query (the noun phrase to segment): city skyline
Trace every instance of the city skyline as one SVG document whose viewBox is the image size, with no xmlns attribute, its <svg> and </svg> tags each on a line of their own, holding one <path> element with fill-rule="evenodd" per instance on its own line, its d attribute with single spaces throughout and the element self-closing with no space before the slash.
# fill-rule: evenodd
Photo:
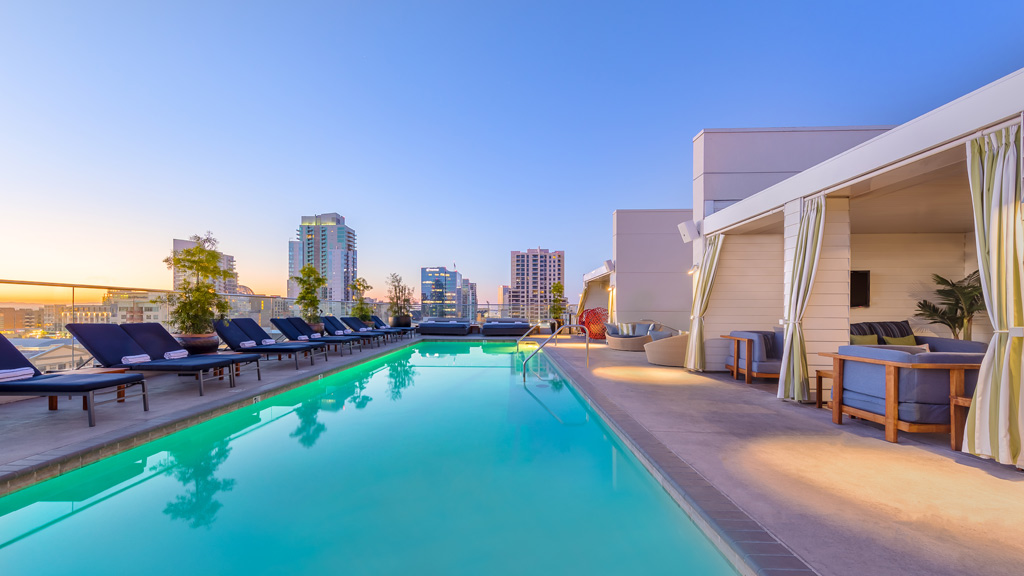
<svg viewBox="0 0 1024 576">
<path fill-rule="evenodd" d="M 643 5 L 548 3 L 310 5 L 300 8 L 198 4 L 92 6 L 68 2 L 55 9 L 28 3 L 0 8 L 0 46 L 8 56 L 1 64 L 0 185 L 9 219 L 0 230 L 0 277 L 11 279 L 150 288 L 168 287 L 165 241 L 211 231 L 237 262 L 238 273 L 257 294 L 282 294 L 281 278 L 296 217 L 340 208 L 360 235 L 360 274 L 375 286 L 369 295 L 381 299 L 389 272 L 412 278 L 425 263 L 457 261 L 473 273 L 483 303 L 494 302 L 507 274 L 503 255 L 520 246 L 559 246 L 567 251 L 566 296 L 572 302 L 582 288 L 581 276 L 610 257 L 611 211 L 632 208 L 687 208 L 692 201 L 691 139 L 702 129 L 723 127 L 897 125 L 1021 67 L 1024 40 L 1014 27 L 1024 6 L 1005 6 L 998 22 L 949 2 L 920 6 L 873 2 L 833 7 L 810 3 L 789 11 L 770 5 L 647 3 Z M 3 289 L 0 301 L 53 300 L 44 290 L 22 298 L 14 287 Z M 865 40 L 865 30 L 895 31 Z M 985 43 L 970 32 L 987 29 Z"/>
</svg>

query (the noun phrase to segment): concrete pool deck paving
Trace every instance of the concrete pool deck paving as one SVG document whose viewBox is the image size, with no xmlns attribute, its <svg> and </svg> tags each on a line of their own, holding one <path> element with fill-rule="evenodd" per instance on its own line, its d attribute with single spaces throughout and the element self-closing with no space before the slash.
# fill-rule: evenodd
<svg viewBox="0 0 1024 576">
<path fill-rule="evenodd" d="M 899 444 L 885 443 L 880 426 L 847 419 L 842 427 L 832 424 L 830 411 L 776 399 L 774 382 L 747 385 L 724 374 L 702 374 L 647 364 L 645 354 L 612 350 L 602 344 L 592 345 L 590 367 L 586 366 L 582 342 L 545 348 L 585 393 L 597 392 L 595 400 L 612 420 L 620 413 L 643 428 L 640 432 L 624 430 L 635 439 L 649 433 L 664 450 L 650 457 L 670 475 L 679 459 L 755 521 L 757 526 L 726 527 L 769 531 L 811 569 L 823 575 L 960 575 L 964 574 L 1007 575 L 1024 573 L 1024 474 L 1011 467 L 949 450 L 948 435 L 901 434 Z M 762 565 L 764 574 L 806 574 L 810 572 L 779 566 L 777 571 Z"/>
<path fill-rule="evenodd" d="M 878 427 L 858 421 L 835 427 L 828 411 L 776 400 L 774 383 L 746 385 L 723 376 L 648 365 L 644 354 L 611 350 L 602 343 L 592 344 L 590 368 L 586 366 L 583 342 L 578 336 L 544 349 L 653 466 L 655 474 L 688 491 L 682 504 L 702 524 L 752 566 L 743 572 L 770 575 L 937 574 L 1021 574 L 1024 554 L 1024 475 L 1012 468 L 950 451 L 947 436 L 902 434 L 898 445 L 885 442 Z M 207 382 L 207 395 L 199 398 L 194 380 L 164 374 L 151 378 L 151 412 L 143 412 L 138 398 L 97 408 L 97 426 L 89 429 L 78 399 L 62 399 L 59 412 L 47 412 L 45 398 L 0 405 L 0 495 L 250 403 L 253 397 L 279 393 L 366 359 L 404 347 L 419 338 L 329 359 L 314 365 L 272 361 L 263 363 L 263 381 L 256 381 L 254 370 L 243 371 L 235 390 L 218 381 Z"/>
</svg>

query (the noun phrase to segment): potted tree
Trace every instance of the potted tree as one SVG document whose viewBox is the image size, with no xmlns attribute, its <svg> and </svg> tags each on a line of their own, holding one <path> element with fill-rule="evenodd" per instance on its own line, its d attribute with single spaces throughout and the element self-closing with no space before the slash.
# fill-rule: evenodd
<svg viewBox="0 0 1024 576">
<path fill-rule="evenodd" d="M 231 279 L 235 273 L 221 268 L 221 255 L 216 249 L 218 242 L 208 231 L 205 236 L 194 235 L 189 238 L 196 246 L 173 252 L 164 261 L 168 268 L 181 273 L 181 280 L 175 293 L 170 294 L 163 300 L 171 306 L 168 323 L 178 332 L 175 337 L 190 354 L 213 353 L 219 348 L 219 339 L 213 331 L 213 324 L 216 319 L 223 318 L 230 310 L 230 304 L 226 298 L 215 291 L 215 281 Z"/>
<path fill-rule="evenodd" d="M 926 300 L 918 301 L 916 316 L 924 319 L 933 324 L 943 324 L 949 328 L 954 339 L 972 340 L 973 315 L 986 310 L 980 279 L 979 271 L 975 271 L 961 280 L 953 281 L 936 274 L 932 275 L 933 281 L 940 287 L 935 290 L 938 300 L 937 304 Z"/>
<path fill-rule="evenodd" d="M 554 282 L 551 288 L 552 302 L 549 308 L 549 313 L 552 319 L 550 324 L 552 335 L 562 326 L 563 322 L 562 316 L 565 312 L 564 285 L 560 282 Z"/>
<path fill-rule="evenodd" d="M 395 272 L 389 275 L 387 283 L 388 287 L 389 309 L 388 307 L 389 322 L 392 327 L 411 327 L 411 317 L 410 312 L 413 289 L 409 286 L 405 285 L 401 276 Z"/>
<path fill-rule="evenodd" d="M 300 275 L 291 278 L 298 286 L 300 290 L 295 302 L 300 308 L 300 315 L 316 333 L 323 333 L 323 323 L 321 319 L 320 300 L 320 291 L 327 283 L 326 278 L 311 264 L 305 264 L 300 270 Z"/>
<path fill-rule="evenodd" d="M 373 313 L 372 308 L 366 304 L 365 297 L 365 293 L 373 288 L 364 278 L 357 278 L 349 286 L 350 290 L 354 291 L 356 303 L 351 310 L 352 315 L 365 322 L 369 322 Z"/>
</svg>

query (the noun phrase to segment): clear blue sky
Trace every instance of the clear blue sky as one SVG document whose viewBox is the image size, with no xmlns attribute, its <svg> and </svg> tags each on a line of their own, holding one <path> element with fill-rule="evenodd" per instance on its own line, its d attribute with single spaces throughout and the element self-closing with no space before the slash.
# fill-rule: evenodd
<svg viewBox="0 0 1024 576">
<path fill-rule="evenodd" d="M 241 282 L 265 293 L 284 293 L 288 242 L 304 213 L 340 212 L 358 232 L 360 273 L 380 289 L 388 272 L 398 272 L 415 285 L 421 266 L 458 264 L 459 270 L 479 284 L 480 301 L 497 301 L 497 285 L 508 282 L 508 253 L 537 246 L 566 250 L 568 295 L 579 293 L 581 275 L 611 256 L 611 211 L 622 208 L 685 208 L 691 205 L 692 139 L 702 128 L 900 124 L 1024 66 L 1024 2 L 997 1 L 977 6 L 962 2 L 700 2 L 388 2 L 32 2 L 0 2 L 0 278 L 168 287 L 171 279 L 162 262 L 174 238 L 211 230 L 237 259 Z"/>
</svg>

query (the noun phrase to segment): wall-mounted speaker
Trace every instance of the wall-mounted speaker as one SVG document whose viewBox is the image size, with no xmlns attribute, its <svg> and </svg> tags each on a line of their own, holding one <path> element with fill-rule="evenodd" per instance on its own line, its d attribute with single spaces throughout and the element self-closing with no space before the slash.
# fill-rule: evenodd
<svg viewBox="0 0 1024 576">
<path fill-rule="evenodd" d="M 680 223 L 678 226 L 679 231 L 682 238 L 685 243 L 691 242 L 699 236 L 697 224 L 693 220 Z"/>
</svg>

